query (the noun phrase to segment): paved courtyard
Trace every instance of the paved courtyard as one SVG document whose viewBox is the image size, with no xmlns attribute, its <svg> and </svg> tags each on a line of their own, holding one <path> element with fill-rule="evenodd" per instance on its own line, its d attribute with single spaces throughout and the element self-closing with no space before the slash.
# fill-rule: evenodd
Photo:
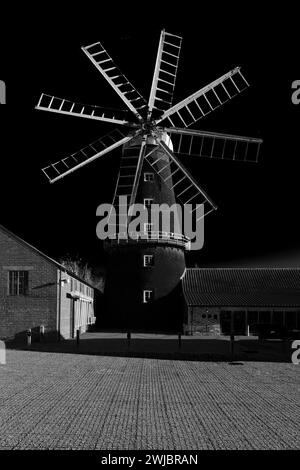
<svg viewBox="0 0 300 470">
<path fill-rule="evenodd" d="M 161 359 L 154 358 L 62 353 L 58 352 L 24 351 L 11 349 L 7 351 L 7 365 L 0 365 L 0 449 L 99 449 L 103 450 L 126 449 L 160 449 L 169 450 L 192 449 L 300 449 L 300 366 L 282 362 L 247 361 L 234 363 L 209 361 Z"/>
</svg>

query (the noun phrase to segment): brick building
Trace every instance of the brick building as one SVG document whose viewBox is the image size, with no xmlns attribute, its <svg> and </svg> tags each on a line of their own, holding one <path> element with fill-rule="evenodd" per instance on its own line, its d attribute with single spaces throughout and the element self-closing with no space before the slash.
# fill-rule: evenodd
<svg viewBox="0 0 300 470">
<path fill-rule="evenodd" d="M 44 327 L 45 335 L 58 334 L 65 339 L 73 337 L 80 326 L 82 332 L 86 331 L 89 325 L 95 323 L 94 307 L 95 289 L 54 260 L 50 258 L 5 228 L 0 225 L 0 338 L 10 338 L 23 333 L 28 329 L 32 329 L 33 333 Z"/>
<path fill-rule="evenodd" d="M 185 307 L 183 325 L 184 331 L 190 334 L 197 332 L 220 334 L 229 334 L 233 325 L 234 334 L 246 335 L 252 333 L 255 324 L 271 324 L 284 326 L 291 330 L 296 329 L 300 330 L 300 268 L 190 268 L 185 270 L 182 280 Z"/>
</svg>

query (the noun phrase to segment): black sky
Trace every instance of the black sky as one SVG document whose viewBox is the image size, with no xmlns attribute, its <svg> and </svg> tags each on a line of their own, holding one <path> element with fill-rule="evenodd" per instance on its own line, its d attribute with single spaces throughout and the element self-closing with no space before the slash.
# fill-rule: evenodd
<svg viewBox="0 0 300 470">
<path fill-rule="evenodd" d="M 249 89 L 193 126 L 193 128 L 264 138 L 258 164 L 198 159 L 183 156 L 181 160 L 220 208 L 205 219 L 205 243 L 202 251 L 188 255 L 188 262 L 201 265 L 294 264 L 300 251 L 299 230 L 299 183 L 298 160 L 300 156 L 299 128 L 300 107 L 291 103 L 291 82 L 300 78 L 297 35 L 290 11 L 273 11 L 271 17 L 259 8 L 240 3 L 220 10 L 216 7 L 203 9 L 187 3 L 184 10 L 173 7 L 172 13 L 164 13 L 152 4 L 151 11 L 142 4 L 130 10 L 104 12 L 101 3 L 86 4 L 64 12 L 52 3 L 39 12 L 28 10 L 7 16 L 8 29 L 2 33 L 0 78 L 7 83 L 7 104 L 0 107 L 1 131 L 0 149 L 1 161 L 1 204 L 0 223 L 53 257 L 58 257 L 68 252 L 78 252 L 96 263 L 103 263 L 102 243 L 96 238 L 96 207 L 103 202 L 111 202 L 117 174 L 119 152 L 110 154 L 52 185 L 48 184 L 39 169 L 74 152 L 113 129 L 111 125 L 33 110 L 41 92 L 102 106 L 110 106 L 123 109 L 124 105 L 79 48 L 99 40 L 104 44 L 124 73 L 147 99 L 149 94 L 160 31 L 163 27 L 169 32 L 184 36 L 175 96 L 176 102 L 238 65 L 251 85 Z"/>
</svg>

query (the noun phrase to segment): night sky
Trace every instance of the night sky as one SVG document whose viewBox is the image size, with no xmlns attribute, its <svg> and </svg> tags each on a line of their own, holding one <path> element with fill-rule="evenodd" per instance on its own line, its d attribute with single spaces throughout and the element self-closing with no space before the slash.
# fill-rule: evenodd
<svg viewBox="0 0 300 470">
<path fill-rule="evenodd" d="M 299 171 L 300 145 L 299 138 L 300 106 L 293 105 L 291 99 L 293 80 L 300 79 L 299 60 L 299 41 L 292 11 L 276 11 L 273 6 L 271 16 L 250 4 L 238 4 L 229 8 L 196 9 L 187 3 L 184 9 L 172 6 L 172 14 L 166 14 L 152 4 L 146 9 L 145 3 L 124 13 L 116 7 L 114 14 L 103 11 L 98 2 L 65 13 L 53 6 L 43 6 L 43 12 L 19 11 L 17 22 L 11 14 L 7 19 L 8 29 L 1 39 L 0 79 L 5 80 L 7 87 L 7 104 L 0 107 L 1 131 L 0 147 L 1 163 L 1 202 L 0 223 L 52 257 L 58 258 L 67 253 L 79 253 L 95 265 L 105 263 L 102 244 L 96 237 L 96 208 L 100 203 L 112 201 L 120 155 L 118 150 L 105 156 L 53 185 L 49 184 L 40 169 L 74 152 L 113 129 L 114 125 L 33 110 L 42 92 L 84 103 L 125 109 L 124 104 L 79 48 L 100 40 L 124 73 L 148 101 L 160 32 L 163 27 L 168 32 L 184 36 L 180 62 L 174 104 L 239 65 L 251 87 L 208 116 L 194 124 L 192 128 L 263 138 L 263 143 L 258 164 L 204 159 L 193 157 L 181 157 L 181 161 L 220 208 L 205 219 L 205 242 L 202 250 L 187 257 L 188 263 L 203 266 L 221 266 L 300 265 L 299 212 Z"/>
</svg>

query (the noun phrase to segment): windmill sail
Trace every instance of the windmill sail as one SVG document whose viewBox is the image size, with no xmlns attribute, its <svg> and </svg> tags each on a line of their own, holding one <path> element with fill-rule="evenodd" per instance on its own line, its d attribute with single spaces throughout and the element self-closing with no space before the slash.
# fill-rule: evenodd
<svg viewBox="0 0 300 470">
<path fill-rule="evenodd" d="M 99 41 L 98 42 L 81 48 L 84 52 L 123 101 L 139 120 L 143 120 L 140 111 L 148 105 L 142 96 L 122 73 Z"/>
<path fill-rule="evenodd" d="M 117 129 L 86 146 L 75 153 L 68 156 L 60 160 L 55 163 L 43 168 L 42 170 L 52 184 L 53 183 L 104 155 L 128 142 L 133 138 L 135 134 L 126 136 L 120 131 Z"/>
<path fill-rule="evenodd" d="M 234 160 L 240 161 L 257 162 L 262 140 L 255 138 L 203 131 L 174 128 L 167 128 L 164 130 L 172 135 L 172 142 L 174 149 L 174 153 L 178 154 L 205 157 L 208 158 Z"/>
<path fill-rule="evenodd" d="M 165 120 L 166 120 L 174 127 L 178 127 L 184 125 L 184 127 L 188 127 L 230 100 L 235 96 L 250 86 L 242 74 L 239 67 L 236 68 L 222 76 L 208 85 L 204 87 L 164 112 L 162 116 L 156 120 L 156 125 Z"/>
<path fill-rule="evenodd" d="M 117 117 L 116 116 L 117 111 L 107 110 L 98 106 L 93 105 L 89 105 L 78 103 L 65 99 L 42 93 L 42 94 L 36 107 L 37 110 L 47 111 L 56 113 L 61 114 L 90 119 L 111 123 L 123 125 L 133 125 L 128 122 L 124 117 L 124 111 L 118 111 L 118 115 L 123 114 L 123 118 Z"/>
<path fill-rule="evenodd" d="M 148 106 L 149 117 L 151 117 L 153 109 L 164 111 L 169 108 L 172 104 L 178 66 L 179 57 L 181 48 L 182 38 L 178 36 L 168 33 L 164 29 L 161 33 L 157 56 L 151 89 Z"/>
<path fill-rule="evenodd" d="M 115 189 L 112 206 L 117 213 L 123 212 L 120 205 L 123 200 L 119 200 L 121 196 L 126 197 L 126 213 L 130 218 L 130 213 L 128 214 L 127 209 L 135 203 L 138 188 L 143 165 L 146 148 L 146 138 L 142 138 L 140 146 L 135 145 L 124 149 L 120 163 L 120 168 Z M 119 221 L 118 225 L 121 232 L 126 232 L 129 218 L 123 217 L 123 223 Z M 108 224 L 115 226 L 116 222 L 115 217 L 111 210 L 109 215 Z"/>
<path fill-rule="evenodd" d="M 164 188 L 172 191 L 182 204 L 204 205 L 204 213 L 201 217 L 216 209 L 216 206 L 177 158 L 175 154 L 192 155 L 217 159 L 226 159 L 242 161 L 257 161 L 262 140 L 258 139 L 204 131 L 191 131 L 186 128 L 224 104 L 249 86 L 239 67 L 235 68 L 175 105 L 172 104 L 182 41 L 182 37 L 167 33 L 164 29 L 161 33 L 149 100 L 147 117 L 143 111 L 147 107 L 147 103 L 141 95 L 121 72 L 100 42 L 82 47 L 83 51 L 123 101 L 136 118 L 136 123 L 129 122 L 126 115 L 102 109 L 98 106 L 85 105 L 46 94 L 42 94 L 36 109 L 102 121 L 132 127 L 131 133 L 127 135 L 117 129 L 73 154 L 64 158 L 42 170 L 52 183 L 124 144 L 123 153 L 113 203 L 117 207 L 119 203 L 119 196 L 127 196 L 127 204 L 131 205 L 135 202 L 144 160 L 148 163 L 165 183 Z M 174 152 L 163 142 L 169 133 L 172 137 Z M 131 139 L 136 140 L 127 146 Z"/>
<path fill-rule="evenodd" d="M 205 192 L 198 184 L 164 142 L 160 141 L 159 146 L 163 151 L 163 153 L 169 157 L 163 166 L 158 170 L 158 164 L 161 160 L 165 160 L 164 155 L 154 152 L 149 152 L 145 157 L 146 160 L 152 167 L 164 182 L 170 185 L 170 190 L 173 190 L 177 199 L 183 204 L 189 204 L 193 205 L 191 212 L 197 210 L 196 204 L 204 204 L 204 213 L 195 220 L 199 220 L 204 216 L 216 209 L 217 207 Z M 155 158 L 151 158 L 154 154 Z"/>
</svg>

